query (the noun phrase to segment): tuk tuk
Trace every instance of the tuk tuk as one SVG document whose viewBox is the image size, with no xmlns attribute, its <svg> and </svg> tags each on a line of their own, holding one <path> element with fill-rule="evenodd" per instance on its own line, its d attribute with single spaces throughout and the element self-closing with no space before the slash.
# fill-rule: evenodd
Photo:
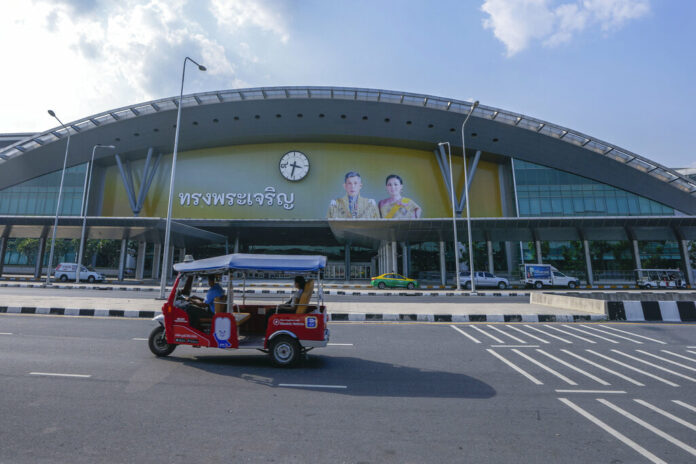
<svg viewBox="0 0 696 464">
<path fill-rule="evenodd" d="M 677 269 L 634 269 L 636 285 L 640 288 L 648 289 L 653 288 L 686 288 L 686 281 L 681 270 Z"/>
<path fill-rule="evenodd" d="M 253 349 L 268 353 L 274 364 L 281 367 L 294 365 L 301 355 L 314 348 L 326 346 L 329 340 L 328 317 L 323 301 L 323 294 L 320 271 L 326 267 L 326 256 L 308 255 L 297 255 L 232 254 L 222 256 L 174 264 L 174 269 L 178 274 L 168 299 L 162 308 L 162 314 L 154 318 L 159 324 L 149 335 L 149 349 L 158 357 L 170 355 L 178 345 L 227 349 Z M 307 280 L 299 299 L 291 304 L 246 304 L 246 273 L 254 271 L 282 272 L 290 274 L 315 276 Z M 192 293 L 194 280 L 211 276 L 217 278 L 226 277 L 226 294 L 214 300 L 215 313 L 207 312 L 200 318 L 200 301 L 195 302 Z M 233 280 L 235 273 L 243 277 L 242 296 L 241 301 L 235 300 Z M 313 291 L 316 280 L 317 292 Z"/>
</svg>

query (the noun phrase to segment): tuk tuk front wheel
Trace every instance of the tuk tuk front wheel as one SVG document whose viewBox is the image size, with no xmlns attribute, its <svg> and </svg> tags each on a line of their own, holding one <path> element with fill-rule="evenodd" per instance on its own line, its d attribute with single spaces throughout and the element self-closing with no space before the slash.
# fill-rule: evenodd
<svg viewBox="0 0 696 464">
<path fill-rule="evenodd" d="M 165 330 L 163 326 L 159 325 L 153 329 L 149 336 L 148 343 L 150 349 L 153 354 L 159 357 L 167 356 L 172 353 L 176 349 L 176 345 L 172 344 L 168 344 L 166 340 Z"/>
<path fill-rule="evenodd" d="M 280 335 L 271 341 L 270 353 L 273 364 L 279 367 L 289 367 L 295 364 L 299 359 L 301 352 L 301 348 L 296 339 L 286 335 Z"/>
</svg>

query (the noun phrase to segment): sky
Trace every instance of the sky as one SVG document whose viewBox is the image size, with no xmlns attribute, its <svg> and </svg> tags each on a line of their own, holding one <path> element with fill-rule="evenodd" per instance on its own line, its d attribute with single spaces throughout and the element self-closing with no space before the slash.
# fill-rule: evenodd
<svg viewBox="0 0 696 464">
<path fill-rule="evenodd" d="M 166 0 L 3 0 L 0 4 L 0 39 L 3 60 L 0 69 L 0 133 L 44 131 L 57 125 L 45 111 L 51 107 L 65 123 L 107 110 L 179 94 L 183 58 L 190 56 L 209 68 L 205 73 L 188 67 L 184 93 L 262 86 L 339 86 L 377 88 L 426 94 L 463 100 L 478 99 L 482 104 L 516 112 L 565 126 L 624 148 L 671 167 L 696 167 L 696 87 L 696 0 Z"/>
</svg>

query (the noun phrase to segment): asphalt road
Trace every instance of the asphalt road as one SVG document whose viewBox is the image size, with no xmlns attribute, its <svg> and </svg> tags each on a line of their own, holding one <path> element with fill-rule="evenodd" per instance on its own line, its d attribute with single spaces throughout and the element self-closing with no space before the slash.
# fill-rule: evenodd
<svg viewBox="0 0 696 464">
<path fill-rule="evenodd" d="M 295 369 L 273 368 L 263 353 L 179 347 L 169 358 L 154 358 L 143 340 L 154 325 L 152 321 L 11 315 L 0 316 L 0 463 L 198 462 L 381 463 L 465 462 L 480 463 L 626 463 L 649 462 L 692 463 L 696 458 L 696 327 L 692 325 L 646 324 L 364 324 L 332 323 L 332 346 L 315 350 Z"/>
<path fill-rule="evenodd" d="M 410 302 L 410 303 L 440 301 L 454 303 L 458 302 L 475 303 L 501 303 L 502 301 L 510 303 L 529 303 L 529 296 L 521 296 L 518 290 L 518 296 L 509 296 L 502 292 L 500 297 L 478 296 L 392 296 L 370 295 L 324 295 L 324 301 L 329 302 Z M 77 298 L 99 298 L 154 299 L 159 296 L 159 292 L 143 291 L 74 289 L 6 287 L 0 289 L 0 305 L 3 295 L 24 295 L 51 296 Z M 290 294 L 283 295 L 270 293 L 266 294 L 257 293 L 247 295 L 247 299 L 260 300 L 266 299 L 275 302 L 290 298 Z M 206 292 L 198 292 L 202 296 Z"/>
</svg>

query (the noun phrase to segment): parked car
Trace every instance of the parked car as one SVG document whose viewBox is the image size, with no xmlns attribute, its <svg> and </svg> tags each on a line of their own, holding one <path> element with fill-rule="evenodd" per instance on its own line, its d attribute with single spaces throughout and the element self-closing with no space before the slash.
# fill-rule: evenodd
<svg viewBox="0 0 696 464">
<path fill-rule="evenodd" d="M 78 265 L 75 263 L 61 263 L 55 268 L 54 278 L 61 281 L 76 280 L 76 273 Z M 84 266 L 81 266 L 80 275 L 80 280 L 92 283 L 96 281 L 100 282 L 105 279 L 103 275 L 95 271 Z"/>
<path fill-rule="evenodd" d="M 371 285 L 378 288 L 383 289 L 387 287 L 405 287 L 409 289 L 414 289 L 418 287 L 418 281 L 414 279 L 407 278 L 399 274 L 391 273 L 386 273 L 371 279 Z"/>
<path fill-rule="evenodd" d="M 475 274 L 475 283 L 476 287 L 496 287 L 500 289 L 505 289 L 510 286 L 508 279 L 502 277 L 498 277 L 493 274 L 488 272 L 476 271 Z M 459 278 L 460 284 L 465 288 L 471 288 L 471 276 L 469 271 L 461 271 Z"/>
</svg>

